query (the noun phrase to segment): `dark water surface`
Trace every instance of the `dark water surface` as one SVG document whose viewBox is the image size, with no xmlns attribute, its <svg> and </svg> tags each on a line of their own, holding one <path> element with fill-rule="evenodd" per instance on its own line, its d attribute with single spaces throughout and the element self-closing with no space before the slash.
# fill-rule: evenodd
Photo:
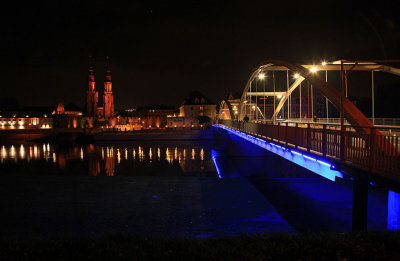
<svg viewBox="0 0 400 261">
<path fill-rule="evenodd" d="M 352 219 L 352 180 L 342 179 L 333 182 L 285 162 L 255 146 L 239 140 L 232 140 L 222 146 L 218 142 L 172 141 L 155 141 L 64 146 L 49 144 L 22 144 L 0 145 L 0 173 L 2 180 L 0 187 L 0 224 L 1 238 L 21 238 L 59 236 L 84 236 L 129 233 L 155 237 L 205 237 L 246 233 L 324 231 L 351 231 Z M 368 228 L 374 230 L 395 229 L 398 224 L 398 207 L 395 195 L 380 187 L 370 186 L 368 202 Z"/>
</svg>

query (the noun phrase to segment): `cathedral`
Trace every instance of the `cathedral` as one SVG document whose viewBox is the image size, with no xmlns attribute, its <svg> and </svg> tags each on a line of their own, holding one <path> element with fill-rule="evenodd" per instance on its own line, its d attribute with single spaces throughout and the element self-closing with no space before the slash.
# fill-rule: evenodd
<svg viewBox="0 0 400 261">
<path fill-rule="evenodd" d="M 114 100 L 112 88 L 111 74 L 110 63 L 108 56 L 107 61 L 105 74 L 104 87 L 104 92 L 99 102 L 99 94 L 95 87 L 95 81 L 94 70 L 92 66 L 89 66 L 88 77 L 88 87 L 86 91 L 85 110 L 85 115 L 92 118 L 96 121 L 108 121 L 110 126 L 115 113 L 114 110 Z"/>
<path fill-rule="evenodd" d="M 84 110 L 73 108 L 69 105 L 65 106 L 60 102 L 57 107 L 53 112 L 53 127 L 58 128 L 93 128 L 97 127 L 106 128 L 114 128 L 116 124 L 116 120 L 114 108 L 114 100 L 112 88 L 111 71 L 109 58 L 107 56 L 106 61 L 106 65 L 103 96 L 99 97 L 99 93 L 96 89 L 95 82 L 95 78 L 93 66 L 89 65 L 87 87 L 86 91 L 85 106 Z"/>
</svg>

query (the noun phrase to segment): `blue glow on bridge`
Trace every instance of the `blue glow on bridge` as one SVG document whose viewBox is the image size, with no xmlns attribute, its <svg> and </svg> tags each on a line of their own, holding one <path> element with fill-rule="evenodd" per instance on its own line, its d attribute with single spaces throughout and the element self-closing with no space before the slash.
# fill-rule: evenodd
<svg viewBox="0 0 400 261">
<path fill-rule="evenodd" d="M 387 225 L 387 229 L 390 230 L 396 230 L 396 231 L 400 230 L 400 194 L 393 191 L 389 191 L 388 194 L 388 206 Z"/>
<path fill-rule="evenodd" d="M 305 154 L 296 150 L 290 149 L 284 147 L 249 134 L 221 125 L 213 125 L 214 127 L 223 129 L 248 141 L 267 150 L 284 158 L 313 172 L 330 180 L 334 182 L 336 177 L 343 178 L 343 174 L 337 170 L 335 170 L 335 166 L 330 163 Z M 215 163 L 217 170 L 218 173 L 218 167 Z M 220 176 L 220 172 L 218 175 Z"/>
</svg>

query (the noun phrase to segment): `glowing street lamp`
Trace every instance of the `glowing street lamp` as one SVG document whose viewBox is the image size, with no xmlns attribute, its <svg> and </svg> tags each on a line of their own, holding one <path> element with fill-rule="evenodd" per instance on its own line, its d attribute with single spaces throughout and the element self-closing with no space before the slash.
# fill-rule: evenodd
<svg viewBox="0 0 400 261">
<path fill-rule="evenodd" d="M 263 73 L 259 73 L 258 78 L 259 80 L 263 80 L 265 78 L 265 74 Z M 255 114 L 254 116 L 255 116 L 257 120 L 258 118 L 258 111 L 255 110 L 255 106 L 253 106 L 253 110 Z M 256 106 L 258 107 L 257 103 L 258 97 L 256 97 Z M 256 93 L 257 91 L 257 81 L 256 83 Z"/>
<path fill-rule="evenodd" d="M 295 75 L 294 73 L 294 78 L 297 79 L 301 76 L 297 73 Z"/>
<path fill-rule="evenodd" d="M 329 111 L 328 104 L 328 98 L 325 98 L 326 106 L 326 118 L 328 123 L 329 112 L 328 109 Z M 325 81 L 328 82 L 328 77 L 327 70 L 325 70 Z M 327 64 L 328 63 L 324 61 L 320 64 L 322 64 L 322 66 L 326 66 Z"/>
<path fill-rule="evenodd" d="M 310 117 L 314 118 L 314 116 L 313 111 L 314 113 L 313 106 L 313 87 L 311 84 L 311 112 L 312 116 Z M 317 68 L 313 66 L 313 67 L 310 68 L 310 72 L 312 73 L 316 73 L 317 72 Z"/>
</svg>

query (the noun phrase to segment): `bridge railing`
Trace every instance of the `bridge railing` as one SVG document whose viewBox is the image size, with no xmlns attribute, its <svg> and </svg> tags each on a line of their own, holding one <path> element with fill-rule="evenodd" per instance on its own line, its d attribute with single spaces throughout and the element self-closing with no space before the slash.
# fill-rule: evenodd
<svg viewBox="0 0 400 261">
<path fill-rule="evenodd" d="M 376 123 L 373 125 L 378 126 L 390 126 L 399 127 L 400 125 L 400 118 L 368 118 L 370 121 Z M 341 119 L 339 118 L 319 118 L 315 120 L 318 122 L 316 123 L 340 124 Z M 299 121 L 303 121 L 303 119 L 293 119 L 294 121 L 298 120 Z M 348 123 L 346 120 L 345 123 Z"/>
<path fill-rule="evenodd" d="M 343 132 L 335 125 L 312 123 L 284 122 L 271 122 L 259 123 L 238 121 L 222 120 L 218 120 L 219 124 L 249 133 L 286 146 L 302 150 L 325 157 L 341 161 L 343 163 L 353 165 L 360 168 L 379 173 L 383 173 L 391 176 L 400 176 L 400 141 L 399 136 L 391 135 L 383 135 L 374 127 L 370 129 L 369 133 L 362 133 L 356 132 L 351 126 L 344 126 Z"/>
</svg>

